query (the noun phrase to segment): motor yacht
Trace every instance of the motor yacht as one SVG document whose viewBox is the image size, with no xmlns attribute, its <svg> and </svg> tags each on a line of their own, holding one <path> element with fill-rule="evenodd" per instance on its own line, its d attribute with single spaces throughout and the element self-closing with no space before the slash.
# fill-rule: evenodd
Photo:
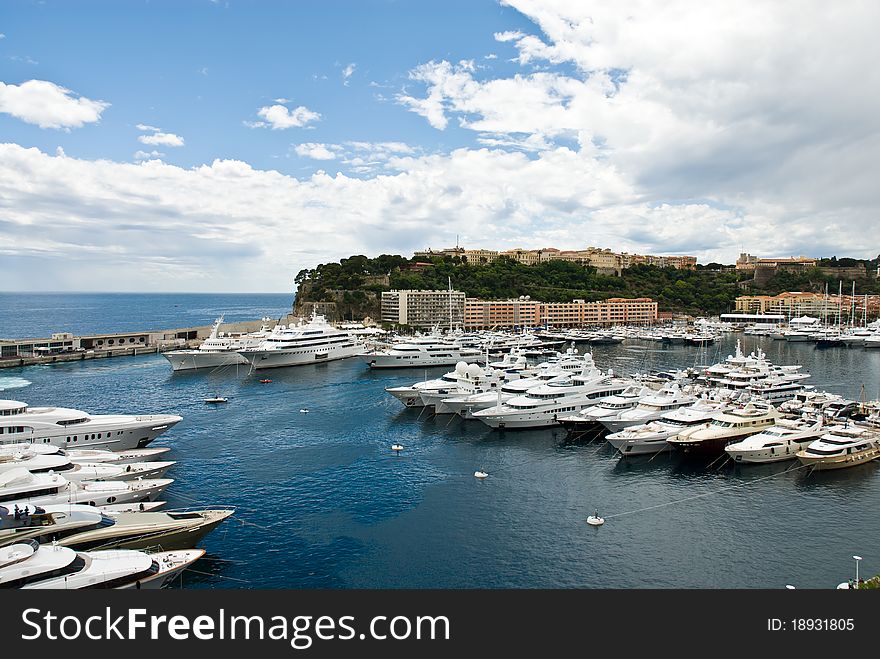
<svg viewBox="0 0 880 659">
<path fill-rule="evenodd" d="M 92 414 L 72 408 L 54 407 L 30 407 L 25 403 L 12 400 L 0 400 L 0 445 L 22 442 L 48 444 L 65 448 L 109 449 L 119 451 L 145 447 L 157 437 L 181 421 L 182 416 L 167 414 L 139 415 L 126 415 L 118 414 L 104 415 Z"/>
<path fill-rule="evenodd" d="M 228 508 L 158 512 L 111 512 L 80 504 L 56 504 L 37 507 L 26 514 L 19 511 L 18 515 L 4 506 L 0 506 L 0 546 L 12 544 L 26 538 L 45 543 L 53 542 L 77 550 L 118 549 L 144 549 L 160 546 L 165 550 L 193 548 L 201 539 L 234 513 L 234 509 Z"/>
<path fill-rule="evenodd" d="M 624 389 L 621 393 L 603 398 L 596 405 L 583 409 L 578 414 L 560 417 L 558 421 L 571 435 L 576 435 L 599 429 L 601 419 L 615 416 L 626 410 L 636 407 L 641 400 L 656 393 L 653 389 L 642 384 L 633 384 Z"/>
<path fill-rule="evenodd" d="M 176 462 L 154 462 L 121 464 L 103 463 L 72 462 L 68 456 L 55 447 L 37 444 L 11 452 L 0 447 L 0 473 L 21 467 L 33 473 L 59 473 L 69 480 L 80 482 L 96 480 L 133 480 L 139 478 L 161 478 Z"/>
<path fill-rule="evenodd" d="M 684 429 L 678 434 L 666 440 L 674 447 L 687 453 L 720 454 L 726 445 L 757 433 L 776 423 L 780 415 L 772 405 L 749 403 L 743 407 L 726 410 L 715 414 L 711 422 L 707 425 Z"/>
<path fill-rule="evenodd" d="M 814 470 L 828 470 L 846 468 L 872 461 L 880 457 L 880 431 L 874 428 L 852 424 L 836 424 L 826 428 L 826 433 L 795 455 L 802 465 L 810 466 Z"/>
<path fill-rule="evenodd" d="M 815 418 L 808 417 L 792 419 L 781 418 L 773 425 L 756 434 L 734 443 L 728 444 L 724 449 L 727 454 L 737 462 L 746 463 L 762 463 L 783 461 L 794 459 L 798 451 L 806 447 L 825 432 L 823 417 Z"/>
<path fill-rule="evenodd" d="M 641 399 L 636 406 L 621 411 L 617 414 L 600 419 L 599 422 L 611 433 L 618 432 L 628 427 L 643 424 L 661 417 L 672 410 L 691 405 L 697 401 L 697 397 L 688 390 L 680 388 L 676 383 Z"/>
<path fill-rule="evenodd" d="M 613 372 L 603 373 L 596 368 L 592 372 L 554 381 L 530 389 L 523 395 L 512 398 L 506 402 L 489 408 L 474 412 L 472 417 L 481 421 L 490 427 L 500 429 L 512 429 L 546 427 L 556 426 L 560 417 L 571 415 L 598 403 L 602 398 L 620 393 L 631 384 L 631 380 L 613 377 Z"/>
<path fill-rule="evenodd" d="M 331 326 L 322 315 L 313 314 L 309 322 L 296 325 L 278 325 L 255 346 L 238 350 L 238 354 L 244 358 L 256 369 L 261 369 L 304 365 L 337 360 L 355 356 L 363 352 L 363 347 L 357 340 L 347 333 Z"/>
<path fill-rule="evenodd" d="M 117 550 L 82 552 L 58 545 L 41 545 L 33 540 L 25 540 L 0 549 L 0 588 L 23 589 L 148 589 L 161 588 L 204 555 L 205 551 L 200 549 L 164 551 L 151 554 L 135 550 Z"/>
<path fill-rule="evenodd" d="M 628 456 L 633 455 L 654 454 L 673 450 L 671 446 L 667 440 L 685 430 L 708 425 L 714 415 L 729 407 L 728 402 L 701 398 L 692 405 L 671 410 L 656 420 L 640 425 L 632 426 L 606 436 L 606 440 L 623 455 Z"/>
<path fill-rule="evenodd" d="M 264 323 L 263 327 L 257 332 L 245 334 L 225 334 L 218 332 L 223 320 L 223 314 L 214 323 L 208 337 L 195 349 L 187 349 L 167 351 L 161 354 L 170 362 L 173 371 L 183 371 L 199 369 L 210 369 L 247 364 L 247 360 L 238 353 L 239 350 L 253 348 L 259 345 L 270 333 L 269 325 Z"/>
<path fill-rule="evenodd" d="M 129 503 L 154 500 L 172 483 L 174 479 L 144 479 L 132 481 L 88 481 L 80 483 L 69 480 L 58 474 L 40 473 L 34 474 L 21 467 L 0 473 L 0 505 L 10 508 L 17 506 L 21 508 L 58 503 L 84 503 L 95 506 L 100 506 L 106 504 Z"/>
<path fill-rule="evenodd" d="M 387 349 L 364 353 L 359 356 L 372 368 L 412 368 L 419 367 L 452 366 L 461 361 L 468 363 L 480 361 L 483 353 L 477 348 L 464 347 L 455 341 L 434 334 L 409 338 L 404 341 L 393 344 Z"/>
</svg>

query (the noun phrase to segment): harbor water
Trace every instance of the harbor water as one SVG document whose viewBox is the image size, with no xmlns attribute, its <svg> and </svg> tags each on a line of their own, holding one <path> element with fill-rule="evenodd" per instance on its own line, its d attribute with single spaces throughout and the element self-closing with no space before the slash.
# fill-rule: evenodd
<svg viewBox="0 0 880 659">
<path fill-rule="evenodd" d="M 358 359 L 248 374 L 246 367 L 229 367 L 212 372 L 173 373 L 163 356 L 152 355 L 11 369 L 0 375 L 0 396 L 36 405 L 63 405 L 97 413 L 180 413 L 185 419 L 153 444 L 172 448 L 174 482 L 163 497 L 171 507 L 233 505 L 238 512 L 202 542 L 209 554 L 182 578 L 187 588 L 497 588 L 784 588 L 831 588 L 853 575 L 852 554 L 862 555 L 862 575 L 880 573 L 880 517 L 880 462 L 835 472 L 808 473 L 793 463 L 712 467 L 671 454 L 623 459 L 604 442 L 569 442 L 563 429 L 496 432 L 477 422 L 405 408 L 383 389 L 437 376 L 449 369 L 372 371 Z M 737 337 L 747 352 L 761 346 L 775 364 L 802 364 L 815 386 L 853 398 L 880 396 L 880 353 L 846 348 L 819 350 L 812 345 L 730 334 L 719 344 L 703 349 L 633 341 L 592 349 L 598 367 L 622 373 L 715 363 L 733 352 Z M 254 303 L 253 296 L 217 296 L 202 305 L 198 323 L 208 322 L 235 302 L 277 317 L 289 309 L 289 298 Z M 139 326 L 187 325 L 186 310 L 153 323 L 142 298 L 125 296 L 112 299 L 118 316 L 127 311 Z M 40 322 L 46 332 L 72 328 L 49 308 Z M 35 328 L 17 329 L 7 313 L 0 335 L 24 336 Z M 597 508 L 607 523 L 597 529 L 584 522 Z M 202 399 L 217 394 L 230 399 L 224 406 L 206 405 Z M 490 474 L 484 481 L 473 477 L 477 468 Z M 397 442 L 405 448 L 397 454 L 390 447 Z"/>
</svg>

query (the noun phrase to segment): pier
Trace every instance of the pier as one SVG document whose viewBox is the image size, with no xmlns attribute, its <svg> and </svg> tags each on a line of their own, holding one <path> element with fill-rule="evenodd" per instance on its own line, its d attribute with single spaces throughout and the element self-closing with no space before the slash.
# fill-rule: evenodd
<svg viewBox="0 0 880 659">
<path fill-rule="evenodd" d="M 181 328 L 96 334 L 77 336 L 66 332 L 53 334 L 48 338 L 0 339 L 0 368 L 11 368 L 27 366 L 160 353 L 168 350 L 197 347 L 211 332 L 211 324 Z M 255 332 L 265 325 L 272 327 L 279 322 L 289 322 L 289 318 L 283 318 L 279 321 L 258 320 L 223 323 L 223 334 Z"/>
</svg>

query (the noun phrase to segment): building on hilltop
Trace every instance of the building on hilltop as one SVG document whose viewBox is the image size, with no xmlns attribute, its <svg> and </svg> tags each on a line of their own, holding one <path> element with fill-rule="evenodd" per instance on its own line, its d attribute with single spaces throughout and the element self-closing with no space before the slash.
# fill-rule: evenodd
<svg viewBox="0 0 880 659">
<path fill-rule="evenodd" d="M 381 319 L 383 323 L 424 328 L 430 328 L 438 324 L 448 326 L 451 318 L 452 325 L 460 327 L 464 323 L 465 301 L 465 293 L 459 291 L 437 290 L 394 290 L 381 293 Z"/>
<path fill-rule="evenodd" d="M 747 253 L 741 253 L 736 262 L 736 270 L 754 270 L 760 267 L 770 268 L 797 269 L 816 267 L 818 263 L 817 259 L 804 256 L 779 258 L 759 258 Z"/>
<path fill-rule="evenodd" d="M 510 300 L 481 300 L 467 297 L 465 304 L 464 323 L 466 329 L 512 328 L 548 325 L 558 327 L 575 327 L 626 324 L 650 324 L 656 322 L 658 315 L 657 302 L 649 298 L 613 298 L 602 301 L 590 302 L 580 299 L 562 303 L 550 303 L 533 300 L 527 296 Z"/>
</svg>

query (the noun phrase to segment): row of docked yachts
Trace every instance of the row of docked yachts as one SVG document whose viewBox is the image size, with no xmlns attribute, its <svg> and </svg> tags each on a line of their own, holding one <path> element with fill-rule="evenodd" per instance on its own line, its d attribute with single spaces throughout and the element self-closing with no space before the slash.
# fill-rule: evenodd
<svg viewBox="0 0 880 659">
<path fill-rule="evenodd" d="M 572 436 L 605 437 L 623 456 L 650 454 L 676 450 L 689 455 L 726 456 L 738 463 L 773 462 L 796 458 L 816 469 L 835 469 L 859 464 L 880 457 L 880 405 L 861 405 L 803 384 L 809 376 L 798 367 L 773 365 L 760 350 L 745 356 L 738 342 L 736 352 L 724 361 L 704 369 L 625 377 L 597 368 L 591 353 L 579 354 L 573 349 L 533 367 L 513 351 L 500 361 L 482 365 L 461 363 L 443 377 L 385 390 L 408 407 L 433 407 L 435 414 L 457 414 L 466 419 L 476 419 L 495 429 L 565 427 Z"/>
<path fill-rule="evenodd" d="M 235 512 L 228 508 L 158 510 L 166 504 L 158 498 L 174 480 L 164 476 L 176 463 L 162 459 L 170 449 L 146 446 L 157 436 L 181 420 L 177 415 L 97 415 L 70 408 L 29 406 L 19 401 L 0 400 L 0 588 L 158 588 L 166 585 L 206 553 L 195 544 Z"/>
</svg>

